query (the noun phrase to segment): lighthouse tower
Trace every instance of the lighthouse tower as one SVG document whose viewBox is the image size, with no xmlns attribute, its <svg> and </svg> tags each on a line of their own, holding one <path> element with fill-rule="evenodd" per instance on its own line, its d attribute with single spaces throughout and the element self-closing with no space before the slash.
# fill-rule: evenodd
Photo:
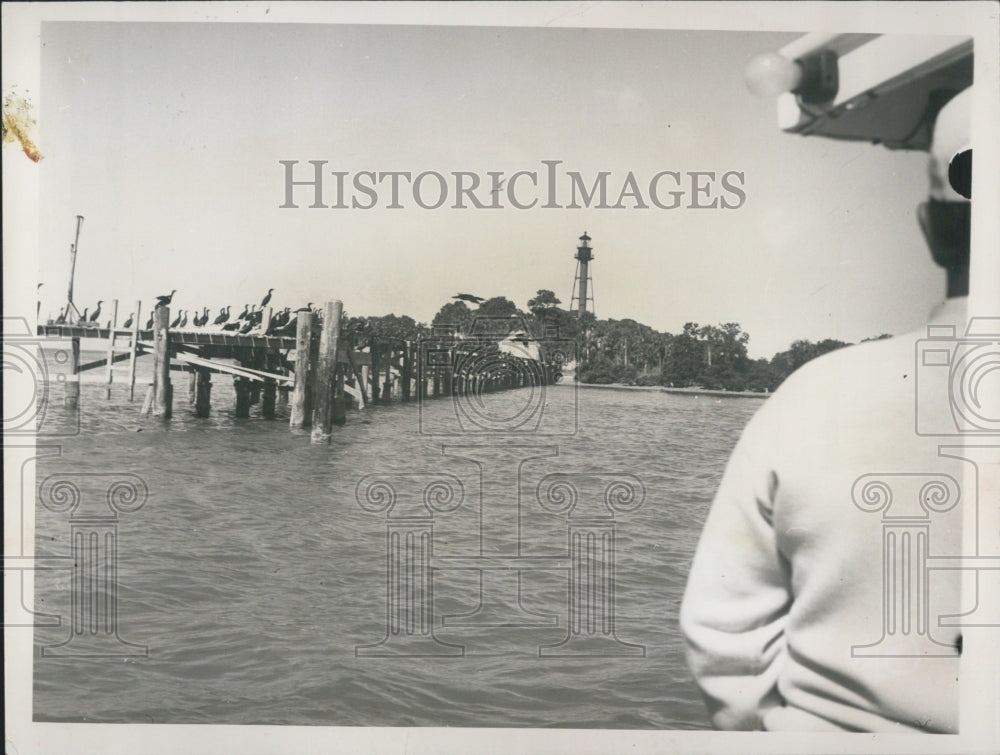
<svg viewBox="0 0 1000 755">
<path fill-rule="evenodd" d="M 571 300 L 570 309 L 576 308 L 578 316 L 582 318 L 584 313 L 589 310 L 594 315 L 594 302 L 592 290 L 592 282 L 589 272 L 589 264 L 593 258 L 593 251 L 590 245 L 591 238 L 585 232 L 579 239 L 580 243 L 575 256 L 577 263 L 576 273 Z"/>
</svg>

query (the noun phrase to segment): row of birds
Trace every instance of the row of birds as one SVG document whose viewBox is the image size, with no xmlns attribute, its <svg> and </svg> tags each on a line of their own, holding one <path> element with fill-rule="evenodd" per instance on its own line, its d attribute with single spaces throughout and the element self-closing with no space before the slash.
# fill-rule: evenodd
<svg viewBox="0 0 1000 755">
<path fill-rule="evenodd" d="M 212 322 L 213 326 L 220 327 L 224 331 L 235 331 L 241 334 L 245 334 L 261 326 L 264 310 L 271 300 L 274 289 L 272 287 L 266 294 L 259 305 L 246 304 L 243 311 L 230 323 L 231 306 L 222 307 Z M 293 315 L 290 307 L 286 307 L 273 316 L 264 335 L 294 335 L 298 311 L 312 311 L 312 301 L 305 306 L 301 308 Z M 189 325 L 189 314 L 192 310 L 179 310 L 178 316 L 169 325 L 170 329 L 182 329 Z M 100 316 L 103 300 L 99 300 L 93 313 L 88 316 L 88 308 L 84 309 L 79 321 L 96 324 Z M 190 319 L 190 324 L 195 327 L 204 327 L 209 323 L 209 307 L 203 307 L 201 312 Z M 174 289 L 170 294 L 157 296 L 155 309 L 169 306 L 178 290 Z M 460 293 L 451 298 L 479 304 L 485 300 L 475 295 Z M 69 307 L 60 313 L 55 323 L 60 324 L 66 323 Z M 135 313 L 131 313 L 121 327 L 130 329 L 133 325 Z M 145 325 L 146 330 L 153 329 L 154 313 L 151 313 Z"/>
<path fill-rule="evenodd" d="M 224 306 L 212 321 L 212 325 L 224 331 L 246 334 L 262 326 L 264 311 L 271 299 L 274 289 L 269 289 L 259 305 L 245 304 L 242 312 L 231 321 L 231 306 Z M 297 311 L 312 311 L 312 301 L 292 314 L 289 306 L 273 315 L 264 335 L 290 335 L 295 334 Z M 209 324 L 210 314 L 209 307 L 202 307 L 202 311 L 189 319 L 189 315 L 193 310 L 180 310 L 177 316 L 169 325 L 169 329 L 183 329 L 189 325 L 201 328 Z M 156 303 L 154 311 L 146 321 L 144 329 L 149 331 L 153 327 L 155 310 L 169 305 L 177 290 L 173 290 L 170 294 L 156 297 Z M 84 310 L 78 321 L 97 324 L 103 300 L 99 300 L 93 313 L 88 316 L 88 308 Z M 59 314 L 55 324 L 66 324 L 68 308 Z M 131 313 L 121 327 L 127 329 L 133 326 L 135 313 Z"/>
</svg>

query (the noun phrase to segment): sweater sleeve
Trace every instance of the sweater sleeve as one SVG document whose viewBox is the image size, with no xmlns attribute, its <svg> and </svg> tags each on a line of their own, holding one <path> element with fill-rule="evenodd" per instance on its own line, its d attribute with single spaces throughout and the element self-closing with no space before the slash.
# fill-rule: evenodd
<svg viewBox="0 0 1000 755">
<path fill-rule="evenodd" d="M 760 729 L 766 711 L 783 703 L 777 688 L 777 679 L 785 652 L 784 625 L 791 602 L 788 564 L 779 552 L 772 523 L 773 504 L 780 482 L 777 471 L 767 460 L 776 435 L 768 428 L 768 418 L 775 406 L 764 405 L 747 426 L 730 459 L 706 521 L 691 568 L 681 610 L 680 623 L 685 640 L 688 664 L 707 704 L 713 726 L 722 729 Z"/>
</svg>

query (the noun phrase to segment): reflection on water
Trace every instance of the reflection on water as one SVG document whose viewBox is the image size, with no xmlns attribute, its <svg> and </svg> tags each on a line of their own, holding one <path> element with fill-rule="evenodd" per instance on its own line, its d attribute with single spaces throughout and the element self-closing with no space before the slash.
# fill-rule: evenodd
<svg viewBox="0 0 1000 755">
<path fill-rule="evenodd" d="M 61 455 L 39 461 L 38 482 L 55 473 L 117 472 L 139 475 L 150 489 L 145 507 L 118 517 L 119 632 L 123 640 L 149 646 L 148 658 L 35 658 L 34 714 L 37 720 L 127 722 L 651 728 L 702 728 L 708 725 L 698 694 L 686 671 L 676 617 L 685 577 L 707 506 L 737 435 L 760 401 L 580 389 L 575 436 L 522 436 L 499 445 L 505 464 L 491 464 L 490 436 L 421 436 L 421 422 L 444 426 L 455 416 L 452 400 L 383 406 L 350 413 L 329 446 L 311 446 L 305 432 L 288 432 L 286 413 L 274 421 L 234 419 L 232 383 L 216 377 L 211 418 L 194 418 L 179 376 L 175 381 L 175 416 L 170 422 L 138 416 L 143 388 L 129 405 L 119 385 L 109 403 L 98 385 L 84 384 L 78 435 L 60 438 Z M 519 554 L 566 560 L 567 516 L 542 509 L 535 488 L 550 473 L 608 472 L 635 475 L 646 489 L 643 506 L 615 517 L 615 631 L 621 641 L 645 648 L 645 657 L 539 657 L 538 646 L 558 644 L 567 634 L 567 571 L 556 569 L 523 570 L 521 606 L 559 622 L 532 626 L 470 626 L 441 620 L 476 610 L 480 571 L 470 568 L 433 570 L 433 620 L 438 641 L 466 648 L 464 657 L 358 658 L 356 646 L 376 643 L 386 635 L 386 518 L 359 507 L 355 492 L 361 478 L 373 474 L 395 481 L 400 499 L 417 497 L 426 474 L 458 478 L 464 495 L 458 508 L 434 515 L 434 557 Z M 38 554 L 65 555 L 70 552 L 69 515 L 37 507 Z M 70 571 L 38 572 L 35 601 L 39 610 L 70 616 Z M 486 396 L 489 417 L 520 411 L 522 391 Z M 64 641 L 69 632 L 65 619 L 61 628 L 36 628 L 35 650 Z M 573 387 L 549 389 L 546 411 L 572 409 Z M 55 385 L 46 420 L 52 428 L 68 422 Z M 484 521 L 513 532 L 479 535 Z"/>
</svg>

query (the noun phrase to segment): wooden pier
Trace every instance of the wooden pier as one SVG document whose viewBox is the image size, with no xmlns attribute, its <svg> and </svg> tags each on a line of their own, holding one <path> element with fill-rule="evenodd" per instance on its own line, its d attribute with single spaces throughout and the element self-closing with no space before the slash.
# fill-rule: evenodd
<svg viewBox="0 0 1000 755">
<path fill-rule="evenodd" d="M 258 328 L 246 333 L 204 329 L 170 329 L 170 307 L 154 308 L 151 329 L 140 328 L 141 301 L 135 303 L 132 328 L 117 327 L 118 300 L 112 301 L 110 327 L 103 328 L 79 324 L 40 324 L 37 333 L 42 338 L 72 342 L 70 374 L 66 381 L 65 405 L 76 408 L 79 397 L 79 375 L 89 370 L 105 369 L 105 397 L 110 400 L 116 373 L 125 369 L 129 401 L 135 398 L 135 363 L 140 356 L 153 355 L 153 378 L 140 411 L 168 419 L 173 415 L 175 394 L 171 373 L 187 373 L 187 400 L 197 417 L 209 417 L 213 375 L 227 375 L 234 380 L 236 418 L 249 418 L 250 407 L 260 402 L 263 419 L 275 419 L 277 404 L 288 405 L 290 428 L 310 428 L 312 443 L 329 442 L 333 426 L 345 423 L 347 401 L 353 401 L 358 407 L 397 400 L 407 402 L 462 392 L 502 390 L 524 386 L 532 382 L 524 370 L 504 369 L 515 361 L 505 357 L 491 362 L 491 369 L 473 373 L 455 370 L 456 357 L 473 347 L 456 340 L 443 345 L 435 338 L 435 354 L 447 354 L 447 361 L 427 359 L 420 341 L 371 336 L 364 345 L 348 344 L 341 331 L 342 302 L 330 301 L 319 311 L 304 309 L 296 313 L 295 335 L 268 335 L 273 312 L 265 308 Z M 106 343 L 106 357 L 80 364 L 81 339 L 94 339 Z M 551 382 L 551 373 L 535 371 Z"/>
</svg>

